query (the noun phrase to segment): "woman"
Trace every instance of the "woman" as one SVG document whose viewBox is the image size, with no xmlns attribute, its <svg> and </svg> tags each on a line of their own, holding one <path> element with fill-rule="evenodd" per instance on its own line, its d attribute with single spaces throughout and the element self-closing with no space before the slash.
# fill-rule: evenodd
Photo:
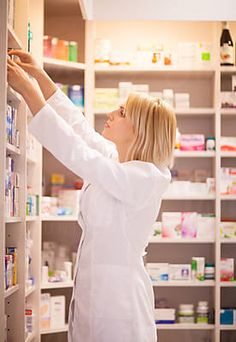
<svg viewBox="0 0 236 342">
<path fill-rule="evenodd" d="M 75 283 L 70 307 L 69 322 L 69 342 L 155 342 L 157 338 L 153 312 L 154 301 L 152 286 L 144 266 L 142 257 L 160 208 L 161 198 L 171 180 L 169 168 L 175 143 L 176 120 L 173 111 L 162 101 L 145 95 L 131 94 L 124 105 L 110 113 L 101 136 L 90 127 L 83 115 L 55 85 L 44 71 L 40 69 L 29 54 L 13 50 L 10 54 L 19 56 L 20 60 L 17 64 L 10 60 L 8 62 L 8 83 L 22 95 L 34 116 L 29 126 L 29 130 L 37 138 L 39 142 L 67 167 L 85 180 L 80 206 L 79 222 L 83 232 L 78 250 Z M 27 76 L 26 71 L 36 79 L 41 89 L 42 95 Z"/>
</svg>

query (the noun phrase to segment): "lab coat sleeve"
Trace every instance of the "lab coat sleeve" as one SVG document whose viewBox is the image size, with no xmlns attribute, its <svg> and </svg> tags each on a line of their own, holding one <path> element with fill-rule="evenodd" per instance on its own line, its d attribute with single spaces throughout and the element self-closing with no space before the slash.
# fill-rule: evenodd
<svg viewBox="0 0 236 342">
<path fill-rule="evenodd" d="M 79 135 L 77 135 L 74 131 L 54 110 L 49 104 L 46 104 L 31 121 L 29 125 L 29 132 L 34 135 L 41 144 L 47 149 L 61 162 L 68 168 L 76 174 L 94 185 L 98 186 L 117 199 L 134 206 L 144 205 L 144 203 L 152 195 L 154 191 L 158 192 L 161 196 L 170 180 L 169 173 L 165 175 L 158 170 L 153 164 L 139 161 L 133 161 L 124 163 L 120 163 L 104 156 L 96 150 L 88 146 Z"/>
<path fill-rule="evenodd" d="M 94 130 L 79 108 L 75 106 L 69 98 L 59 89 L 47 100 L 47 102 L 74 130 L 76 134 L 80 135 L 81 138 L 91 147 L 102 153 L 105 156 L 113 159 L 118 161 L 118 153 L 115 144 L 110 141 L 106 139 L 100 134 Z"/>
</svg>

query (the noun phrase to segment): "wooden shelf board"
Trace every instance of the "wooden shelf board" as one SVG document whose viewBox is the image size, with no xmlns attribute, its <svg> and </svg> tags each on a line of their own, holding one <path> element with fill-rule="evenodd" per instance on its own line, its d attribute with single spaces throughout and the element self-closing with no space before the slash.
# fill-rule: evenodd
<svg viewBox="0 0 236 342">
<path fill-rule="evenodd" d="M 41 336 L 43 334 L 50 334 L 63 332 L 67 332 L 68 330 L 68 324 L 65 324 L 67 325 L 61 327 L 48 329 L 49 330 L 41 330 L 40 332 Z"/>
<path fill-rule="evenodd" d="M 73 281 L 68 281 L 70 282 L 61 282 L 49 283 L 51 282 L 44 284 L 46 283 L 42 283 L 41 285 L 41 289 L 53 289 L 64 288 L 68 288 L 73 287 Z"/>
<path fill-rule="evenodd" d="M 19 290 L 19 286 L 18 284 L 16 285 L 11 287 L 4 291 L 4 298 L 7 298 L 13 294 L 17 291 Z"/>
</svg>

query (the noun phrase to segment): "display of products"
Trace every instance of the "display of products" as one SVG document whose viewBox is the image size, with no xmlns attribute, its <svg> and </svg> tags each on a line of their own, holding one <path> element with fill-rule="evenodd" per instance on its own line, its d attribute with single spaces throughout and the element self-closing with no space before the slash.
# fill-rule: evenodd
<svg viewBox="0 0 236 342">
<path fill-rule="evenodd" d="M 17 128 L 17 109 L 8 105 L 7 107 L 6 122 L 6 141 L 11 144 L 19 148 L 20 144 L 19 139 L 19 131 Z"/>
<path fill-rule="evenodd" d="M 15 247 L 8 247 L 6 248 L 5 261 L 5 277 L 4 275 L 5 290 L 17 284 L 17 277 L 18 279 L 17 270 L 17 248 Z"/>
<path fill-rule="evenodd" d="M 43 293 L 42 295 L 41 293 L 40 314 L 40 326 L 41 330 L 46 330 L 51 329 L 49 328 L 55 329 L 59 327 L 63 327 L 65 324 L 65 296 L 52 296 L 48 293 Z"/>
<path fill-rule="evenodd" d="M 229 29 L 228 24 L 227 22 L 223 22 L 223 26 L 222 33 L 220 39 L 220 59 L 221 65 L 231 66 L 234 65 L 234 46 Z"/>
<path fill-rule="evenodd" d="M 77 42 L 73 41 L 69 41 L 61 39 L 59 39 L 56 37 L 52 37 L 46 34 L 43 38 L 43 52 L 45 57 L 49 57 L 64 60 L 70 61 L 77 62 L 78 56 L 78 46 Z"/>
<path fill-rule="evenodd" d="M 28 306 L 27 307 L 25 310 L 25 329 L 26 335 L 32 333 L 34 329 L 34 311 L 32 307 Z"/>
<path fill-rule="evenodd" d="M 69 97 L 72 102 L 81 110 L 83 111 L 84 109 L 84 87 L 80 85 L 68 85 L 57 83 L 56 83 L 59 88 L 65 93 L 65 95 Z"/>
<path fill-rule="evenodd" d="M 29 194 L 27 195 L 26 210 L 26 215 L 29 216 L 38 216 L 39 214 L 39 195 L 33 195 Z"/>
<path fill-rule="evenodd" d="M 15 172 L 14 169 L 14 160 L 12 157 L 8 156 L 6 158 L 6 164 L 5 185 L 5 216 L 8 217 L 15 216 L 19 216 L 19 194 L 20 178 L 19 173 Z"/>
</svg>

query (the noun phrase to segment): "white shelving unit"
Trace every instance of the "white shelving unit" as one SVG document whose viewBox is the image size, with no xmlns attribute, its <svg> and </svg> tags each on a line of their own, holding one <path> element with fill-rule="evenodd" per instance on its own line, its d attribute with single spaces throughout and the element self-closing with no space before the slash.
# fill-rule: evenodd
<svg viewBox="0 0 236 342">
<path fill-rule="evenodd" d="M 236 154 L 232 152 L 221 152 L 219 143 L 222 132 L 221 121 L 225 119 L 235 120 L 236 109 L 222 109 L 220 102 L 220 93 L 222 85 L 222 75 L 229 78 L 232 73 L 236 73 L 236 67 L 218 67 L 218 61 L 212 66 L 204 68 L 200 67 L 186 68 L 169 66 L 161 68 L 153 66 L 140 67 L 124 66 L 110 66 L 95 64 L 94 69 L 94 78 L 91 83 L 98 88 L 117 88 L 120 81 L 130 81 L 137 84 L 148 83 L 151 92 L 160 91 L 165 88 L 171 88 L 176 92 L 190 92 L 190 108 L 184 109 L 176 108 L 177 121 L 182 133 L 202 133 L 206 136 L 216 136 L 216 151 L 191 152 L 175 151 L 175 167 L 193 170 L 199 168 L 209 170 L 209 176 L 216 178 L 216 194 L 193 194 L 185 196 L 184 194 L 167 194 L 163 195 L 162 211 L 196 211 L 202 213 L 214 213 L 216 217 L 216 227 L 215 238 L 210 240 L 186 239 L 162 239 L 158 237 L 152 237 L 149 244 L 147 257 L 149 262 L 190 263 L 191 256 L 205 256 L 207 262 L 214 262 L 216 267 L 216 280 L 196 283 L 190 282 L 160 282 L 154 286 L 154 292 L 156 296 L 170 298 L 169 306 L 178 308 L 179 303 L 195 303 L 201 300 L 208 300 L 215 311 L 215 324 L 204 325 L 192 324 L 157 325 L 160 341 L 165 340 L 170 336 L 169 340 L 182 341 L 185 335 L 171 335 L 171 330 L 202 330 L 204 338 L 217 342 L 227 342 L 227 336 L 222 333 L 222 326 L 220 326 L 220 309 L 224 304 L 225 295 L 221 290 L 226 287 L 235 288 L 235 283 L 225 284 L 220 283 L 219 267 L 221 255 L 221 246 L 234 246 L 235 241 L 227 241 L 220 239 L 219 225 L 226 206 L 231 205 L 231 217 L 236 219 L 233 207 L 236 196 L 221 196 L 219 185 L 221 163 L 227 160 L 227 167 Z M 182 22 L 172 26 L 171 35 L 171 41 L 169 41 L 170 34 L 165 33 L 165 24 L 152 22 L 120 23 L 120 33 L 123 37 L 122 42 L 117 38 L 116 23 L 108 22 L 98 22 L 93 26 L 95 38 L 104 36 L 111 41 L 117 50 L 131 50 L 137 47 L 137 39 L 132 33 L 142 32 L 142 36 L 154 41 L 160 40 L 165 41 L 165 45 L 173 49 L 174 41 L 185 40 L 184 31 L 190 33 L 192 41 L 208 40 L 213 41 L 215 46 L 214 51 L 215 56 L 219 55 L 218 43 L 221 31 L 220 24 L 210 23 L 205 27 L 203 23 L 191 23 L 191 28 Z M 101 132 L 109 110 L 94 110 L 92 120 L 97 130 Z M 189 341 L 196 342 L 200 341 L 199 334 L 197 339 L 188 332 Z M 231 32 L 236 33 L 236 25 L 231 23 Z M 125 32 L 132 32 L 126 39 Z M 201 25 L 206 28 L 201 32 Z M 157 32 L 163 33 L 157 37 Z M 181 38 L 176 32 L 181 32 Z M 162 335 L 162 330 L 165 330 L 165 335 Z M 231 135 L 235 135 L 235 128 Z M 169 287 L 174 287 L 170 292 Z M 230 300 L 226 303 L 230 306 Z M 229 123 L 233 126 L 233 121 Z M 208 32 L 209 36 L 204 35 Z M 158 218 L 160 222 L 161 215 Z"/>
</svg>

